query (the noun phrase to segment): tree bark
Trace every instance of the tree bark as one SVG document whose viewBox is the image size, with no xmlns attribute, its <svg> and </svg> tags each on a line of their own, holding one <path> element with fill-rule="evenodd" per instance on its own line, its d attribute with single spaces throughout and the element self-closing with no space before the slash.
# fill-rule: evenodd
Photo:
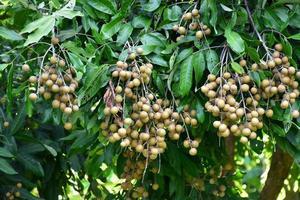
<svg viewBox="0 0 300 200">
<path fill-rule="evenodd" d="M 293 159 L 292 158 L 288 153 L 284 152 L 277 146 L 276 152 L 273 153 L 272 158 L 270 169 L 268 173 L 267 179 L 263 188 L 260 195 L 260 200 L 276 200 L 276 199 L 280 192 L 284 184 L 284 181 L 287 177 L 289 173 L 291 167 L 293 163 Z"/>
</svg>

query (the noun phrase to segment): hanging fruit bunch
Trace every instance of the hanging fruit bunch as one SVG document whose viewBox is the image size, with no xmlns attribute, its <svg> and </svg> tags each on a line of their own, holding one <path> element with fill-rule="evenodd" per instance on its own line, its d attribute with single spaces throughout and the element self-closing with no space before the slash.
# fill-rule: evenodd
<svg viewBox="0 0 300 200">
<path fill-rule="evenodd" d="M 277 101 L 281 101 L 280 105 L 282 109 L 287 109 L 295 102 L 295 98 L 299 97 L 298 83 L 295 79 L 296 76 L 300 76 L 299 72 L 296 73 L 296 69 L 290 65 L 288 57 L 282 53 L 282 44 L 277 44 L 272 55 L 267 54 L 267 60 L 259 63 L 255 63 L 249 66 L 246 60 L 241 59 L 239 63 L 232 61 L 230 69 L 228 65 L 222 65 L 218 75 L 209 74 L 206 83 L 201 87 L 201 91 L 209 98 L 205 105 L 206 110 L 218 119 L 213 122 L 213 126 L 218 129 L 218 136 L 223 137 L 227 137 L 231 134 L 236 136 L 240 136 L 240 143 L 247 143 L 249 139 L 255 139 L 257 135 L 256 131 L 263 127 L 262 119 L 265 114 L 268 118 L 273 116 L 272 106 Z M 249 74 L 254 71 L 259 71 L 265 74 L 266 70 L 272 75 L 261 81 L 260 85 L 256 84 Z M 292 113 L 293 117 L 299 117 L 299 112 L 295 109 Z"/>
<path fill-rule="evenodd" d="M 176 109 L 175 101 L 171 102 L 171 100 L 159 98 L 156 94 L 152 92 L 151 83 L 151 75 L 153 67 L 152 63 L 144 62 L 140 55 L 144 51 L 138 47 L 135 52 L 131 51 L 128 55 L 127 61 L 118 61 L 112 74 L 113 79 L 111 80 L 104 97 L 106 104 L 104 111 L 105 116 L 105 121 L 101 123 L 102 134 L 106 136 L 111 143 L 119 141 L 122 148 L 129 148 L 133 150 L 137 153 L 141 153 L 147 159 L 155 160 L 160 154 L 164 152 L 167 147 L 166 139 L 179 140 L 181 135 L 187 135 L 187 140 L 184 146 L 191 149 L 189 152 L 192 156 L 197 154 L 197 148 L 199 144 L 199 140 L 192 140 L 188 133 L 188 126 L 194 127 L 198 125 L 196 118 L 196 111 L 190 109 L 187 105 L 182 112 L 177 112 Z"/>
<path fill-rule="evenodd" d="M 64 51 L 59 44 L 59 40 L 56 36 L 51 39 L 51 45 L 46 53 L 43 57 L 38 75 L 33 75 L 29 77 L 29 83 L 34 87 L 34 91 L 29 94 L 29 100 L 36 101 L 40 95 L 45 101 L 51 101 L 52 108 L 56 109 L 60 109 L 64 114 L 68 116 L 74 112 L 79 111 L 78 101 L 74 91 L 78 88 L 78 81 L 74 78 L 76 78 L 76 74 L 74 69 L 67 61 Z M 24 64 L 21 69 L 25 72 L 30 72 L 31 70 L 29 64 Z M 72 123 L 67 122 L 63 125 L 65 129 L 68 130 L 72 129 Z M 49 61 L 45 63 L 44 60 L 49 57 Z M 51 56 L 49 56 L 50 52 L 51 52 Z"/>
<path fill-rule="evenodd" d="M 6 198 L 9 200 L 17 199 L 21 198 L 21 194 L 20 190 L 22 190 L 22 183 L 17 183 L 15 187 L 12 187 L 10 191 L 5 194 Z"/>
<path fill-rule="evenodd" d="M 180 41 L 182 39 L 190 33 L 196 37 L 196 39 L 201 40 L 207 36 L 208 36 L 211 34 L 211 30 L 207 25 L 203 24 L 200 20 L 200 14 L 198 9 L 196 8 L 195 8 L 190 11 L 191 10 L 188 10 L 184 13 L 180 22 L 180 23 L 173 26 L 173 30 L 179 34 L 180 36 L 179 35 L 176 39 L 176 41 Z"/>
</svg>

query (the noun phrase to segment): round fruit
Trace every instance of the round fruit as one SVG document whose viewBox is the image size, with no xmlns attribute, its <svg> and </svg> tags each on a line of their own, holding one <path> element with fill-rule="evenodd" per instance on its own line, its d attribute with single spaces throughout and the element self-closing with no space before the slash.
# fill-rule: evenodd
<svg viewBox="0 0 300 200">
<path fill-rule="evenodd" d="M 202 31 L 197 31 L 196 34 L 196 38 L 198 39 L 202 39 L 204 34 L 203 33 Z"/>
<path fill-rule="evenodd" d="M 21 187 L 22 189 L 22 183 L 18 183 L 17 182 L 16 187 L 20 189 Z"/>
<path fill-rule="evenodd" d="M 32 93 L 29 95 L 29 99 L 33 101 L 37 100 L 38 97 L 36 93 Z"/>
<path fill-rule="evenodd" d="M 66 64 L 64 60 L 59 60 L 59 66 L 61 67 L 65 67 Z M 50 60 L 50 62 L 51 62 L 51 61 Z"/>
<path fill-rule="evenodd" d="M 283 49 L 283 48 L 282 44 L 279 44 L 279 43 L 275 45 L 275 49 L 278 51 L 282 51 Z"/>
<path fill-rule="evenodd" d="M 51 38 L 51 42 L 53 45 L 57 45 L 59 42 L 59 38 L 55 37 L 53 37 Z"/>
<path fill-rule="evenodd" d="M 197 153 L 197 149 L 196 148 L 192 148 L 189 150 L 189 154 L 192 156 L 195 156 Z"/>
<path fill-rule="evenodd" d="M 24 64 L 23 66 L 22 64 L 22 71 L 27 72 L 31 71 L 30 70 L 30 66 L 28 64 Z"/>
<path fill-rule="evenodd" d="M 178 32 L 180 35 L 184 35 L 186 32 L 186 31 L 185 27 L 182 26 L 178 28 Z"/>
<path fill-rule="evenodd" d="M 9 127 L 9 122 L 7 121 L 6 120 L 3 124 L 3 125 L 5 128 Z"/>
<path fill-rule="evenodd" d="M 50 63 L 52 64 L 56 64 L 57 62 L 57 57 L 56 56 L 52 56 L 50 59 Z"/>
<path fill-rule="evenodd" d="M 139 54 L 143 54 L 144 51 L 143 48 L 139 47 L 136 49 L 136 52 Z"/>
<path fill-rule="evenodd" d="M 67 130 L 71 130 L 73 126 L 72 123 L 68 122 L 67 121 L 64 125 L 64 128 Z"/>
</svg>

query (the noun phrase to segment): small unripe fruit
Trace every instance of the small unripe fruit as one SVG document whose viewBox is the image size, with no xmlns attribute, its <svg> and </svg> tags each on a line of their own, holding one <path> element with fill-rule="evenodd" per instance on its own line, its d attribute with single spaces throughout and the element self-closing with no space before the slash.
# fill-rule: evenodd
<svg viewBox="0 0 300 200">
<path fill-rule="evenodd" d="M 153 191 L 154 190 L 158 190 L 159 189 L 159 185 L 156 183 L 155 182 L 152 186 Z"/>
<path fill-rule="evenodd" d="M 292 117 L 294 118 L 298 118 L 299 116 L 299 111 L 297 110 L 293 110 L 292 113 Z"/>
<path fill-rule="evenodd" d="M 67 106 L 64 110 L 64 113 L 68 115 L 72 113 L 72 108 L 68 107 Z"/>
<path fill-rule="evenodd" d="M 192 12 L 191 12 L 193 17 L 195 17 L 199 16 L 199 10 L 197 9 L 193 9 Z"/>
<path fill-rule="evenodd" d="M 130 53 L 128 57 L 130 60 L 135 60 L 136 56 L 136 54 L 134 53 Z"/>
<path fill-rule="evenodd" d="M 59 108 L 60 106 L 60 101 L 56 100 L 53 100 L 52 103 L 52 107 L 55 108 Z"/>
<path fill-rule="evenodd" d="M 141 54 L 143 54 L 144 51 L 143 48 L 139 47 L 136 49 L 136 53 Z"/>
<path fill-rule="evenodd" d="M 16 186 L 19 190 L 20 189 L 22 188 L 22 183 L 17 183 Z"/>
<path fill-rule="evenodd" d="M 196 38 L 198 39 L 202 39 L 204 34 L 203 33 L 202 31 L 197 31 L 196 34 Z"/>
<path fill-rule="evenodd" d="M 18 197 L 22 196 L 21 195 L 19 191 L 17 191 L 16 193 L 15 191 L 15 196 Z"/>
<path fill-rule="evenodd" d="M 35 76 L 30 76 L 29 78 L 29 82 L 32 83 L 36 83 L 37 79 L 37 77 Z"/>
<path fill-rule="evenodd" d="M 289 105 L 289 102 L 287 100 L 283 100 L 280 105 L 282 109 L 287 109 Z"/>
<path fill-rule="evenodd" d="M 247 64 L 246 60 L 242 59 L 242 61 L 241 59 L 239 63 L 241 67 L 245 67 Z"/>
</svg>

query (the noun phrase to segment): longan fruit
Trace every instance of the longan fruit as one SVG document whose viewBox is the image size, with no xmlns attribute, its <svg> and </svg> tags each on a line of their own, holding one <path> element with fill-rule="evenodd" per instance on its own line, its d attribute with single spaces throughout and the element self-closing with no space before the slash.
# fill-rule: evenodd
<svg viewBox="0 0 300 200">
<path fill-rule="evenodd" d="M 63 112 L 68 115 L 72 113 L 72 108 L 70 107 L 66 107 Z"/>
<path fill-rule="evenodd" d="M 30 76 L 29 79 L 28 79 L 30 83 L 36 83 L 37 81 L 37 77 L 35 76 Z"/>
<path fill-rule="evenodd" d="M 59 38 L 58 38 L 54 36 L 51 38 L 51 42 L 53 45 L 57 45 L 59 42 Z"/>
<path fill-rule="evenodd" d="M 38 100 L 37 99 L 38 97 L 36 93 L 32 93 L 29 95 L 29 99 L 32 101 Z"/>
<path fill-rule="evenodd" d="M 136 49 L 136 53 L 139 54 L 143 54 L 144 50 L 143 48 L 139 47 Z"/>
<path fill-rule="evenodd" d="M 287 100 L 283 100 L 280 105 L 281 108 L 283 109 L 287 109 L 289 105 L 289 102 Z"/>
<path fill-rule="evenodd" d="M 22 194 L 18 191 L 16 192 L 15 193 L 15 197 L 20 197 L 21 195 Z"/>
<path fill-rule="evenodd" d="M 294 118 L 298 118 L 299 116 L 299 111 L 297 110 L 293 110 L 292 113 L 292 117 Z"/>
<path fill-rule="evenodd" d="M 59 60 L 59 64 L 58 62 L 60 68 L 61 66 L 62 68 L 65 67 L 66 64 L 64 60 Z"/>
<path fill-rule="evenodd" d="M 241 67 L 245 67 L 247 64 L 246 60 L 245 59 L 241 59 L 239 63 L 239 64 Z"/>
<path fill-rule="evenodd" d="M 240 141 L 242 144 L 246 144 L 248 142 L 248 138 L 244 136 L 243 135 L 240 139 Z"/>
<path fill-rule="evenodd" d="M 136 54 L 134 53 L 130 53 L 128 57 L 130 60 L 135 60 L 136 56 Z"/>
<path fill-rule="evenodd" d="M 179 26 L 177 25 L 175 25 L 172 27 L 173 31 L 176 31 L 177 32 L 179 28 Z"/>
<path fill-rule="evenodd" d="M 205 35 L 210 35 L 211 33 L 211 29 L 209 28 L 207 28 L 204 32 Z"/>
<path fill-rule="evenodd" d="M 159 185 L 156 183 L 155 182 L 152 186 L 153 191 L 154 190 L 158 190 L 159 189 Z"/>
<path fill-rule="evenodd" d="M 271 118 L 273 115 L 273 110 L 272 109 L 268 109 L 265 113 L 268 118 Z"/>
<path fill-rule="evenodd" d="M 181 25 L 178 29 L 178 33 L 181 35 L 187 34 L 186 33 L 186 28 L 182 26 Z"/>
<path fill-rule="evenodd" d="M 193 9 L 192 12 L 191 12 L 193 17 L 198 17 L 199 15 L 199 10 L 197 9 Z"/>
<path fill-rule="evenodd" d="M 192 148 L 189 150 L 189 154 L 192 156 L 193 156 L 197 155 L 197 149 L 196 148 Z"/>
<path fill-rule="evenodd" d="M 275 49 L 280 52 L 281 50 L 282 52 L 283 48 L 282 44 L 279 43 L 275 45 Z"/>
<path fill-rule="evenodd" d="M 110 110 L 111 114 L 114 115 L 118 113 L 119 112 L 119 108 L 115 106 L 113 106 Z"/>
<path fill-rule="evenodd" d="M 25 72 L 29 72 L 30 70 L 30 66 L 27 64 L 23 64 L 22 67 L 22 71 Z"/>
<path fill-rule="evenodd" d="M 3 124 L 4 127 L 7 128 L 8 128 L 10 124 L 9 123 L 8 121 L 5 121 Z"/>
<path fill-rule="evenodd" d="M 204 34 L 203 33 L 202 31 L 197 31 L 196 34 L 196 38 L 198 39 L 202 39 Z"/>
<path fill-rule="evenodd" d="M 73 127 L 73 126 L 71 122 L 67 122 L 64 124 L 64 128 L 67 130 L 71 130 Z"/>
<path fill-rule="evenodd" d="M 52 56 L 50 59 L 50 63 L 54 65 L 55 64 L 57 64 L 57 57 L 56 56 Z"/>
<path fill-rule="evenodd" d="M 52 107 L 55 108 L 59 108 L 60 106 L 60 101 L 59 101 L 55 99 L 55 100 L 52 101 Z"/>
</svg>

